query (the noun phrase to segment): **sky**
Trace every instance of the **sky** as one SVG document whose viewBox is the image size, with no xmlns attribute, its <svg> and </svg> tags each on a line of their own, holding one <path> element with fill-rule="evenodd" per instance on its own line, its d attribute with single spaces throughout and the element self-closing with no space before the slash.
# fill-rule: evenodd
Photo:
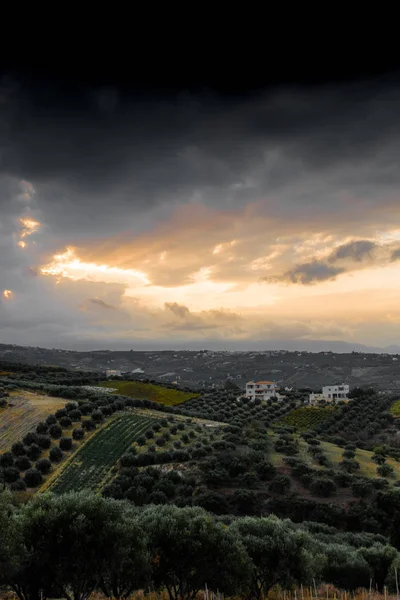
<svg viewBox="0 0 400 600">
<path fill-rule="evenodd" d="M 338 340 L 378 347 L 400 343 L 400 84 L 397 76 L 369 73 L 311 83 L 301 71 L 287 80 L 272 77 L 253 86 L 236 76 L 234 87 L 219 86 L 213 81 L 184 81 L 150 86 L 117 76 L 100 78 L 48 72 L 36 75 L 9 68 L 0 75 L 0 342 L 69 349 L 218 346 L 232 349 L 266 343 L 283 347 L 293 341 Z"/>
</svg>

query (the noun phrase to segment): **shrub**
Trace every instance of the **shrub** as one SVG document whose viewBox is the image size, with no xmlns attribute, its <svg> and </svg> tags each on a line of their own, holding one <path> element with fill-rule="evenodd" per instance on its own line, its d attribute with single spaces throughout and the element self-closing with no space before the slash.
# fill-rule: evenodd
<svg viewBox="0 0 400 600">
<path fill-rule="evenodd" d="M 156 442 L 157 445 L 160 446 L 160 447 L 165 445 L 166 441 L 164 437 L 161 437 L 157 439 Z"/>
<path fill-rule="evenodd" d="M 16 458 L 15 465 L 19 470 L 20 471 L 25 471 L 31 468 L 32 465 L 27 456 L 23 456 Z"/>
<path fill-rule="evenodd" d="M 11 448 L 11 451 L 14 456 L 21 456 L 26 454 L 26 449 L 22 442 L 17 442 L 13 444 Z"/>
<path fill-rule="evenodd" d="M 32 488 L 37 487 L 42 483 L 43 479 L 41 472 L 38 469 L 32 468 L 25 472 L 24 480 L 27 486 Z"/>
<path fill-rule="evenodd" d="M 72 425 L 72 421 L 70 417 L 64 416 L 66 417 L 62 417 L 59 422 L 62 428 L 66 429 L 71 427 Z"/>
<path fill-rule="evenodd" d="M 57 423 L 57 417 L 56 419 L 55 415 L 49 415 L 46 419 L 45 423 L 49 426 L 50 426 Z"/>
<path fill-rule="evenodd" d="M 82 440 L 85 434 L 85 430 L 82 428 L 77 428 L 72 431 L 72 436 L 74 440 Z"/>
<path fill-rule="evenodd" d="M 52 447 L 49 454 L 49 457 L 52 462 L 59 462 L 61 461 L 63 457 L 63 453 L 61 449 L 60 448 L 55 446 L 56 447 Z"/>
<path fill-rule="evenodd" d="M 43 434 L 47 433 L 48 429 L 48 425 L 46 423 L 42 422 L 37 425 L 36 430 L 37 434 Z"/>
<path fill-rule="evenodd" d="M 27 486 L 24 480 L 20 478 L 10 484 L 10 489 L 15 492 L 21 491 L 25 491 Z"/>
<path fill-rule="evenodd" d="M 82 414 L 80 410 L 78 409 L 74 409 L 69 412 L 69 416 L 70 418 L 73 422 L 77 422 L 81 420 Z"/>
<path fill-rule="evenodd" d="M 146 438 L 143 436 L 139 436 L 137 440 L 137 444 L 140 446 L 142 446 L 146 444 Z"/>
<path fill-rule="evenodd" d="M 41 447 L 37 444 L 32 444 L 28 449 L 27 454 L 30 460 L 37 460 L 40 456 L 42 452 L 42 451 Z"/>
<path fill-rule="evenodd" d="M 61 438 L 62 433 L 62 429 L 60 425 L 56 424 L 50 426 L 49 431 L 50 435 L 53 439 L 57 439 Z"/>
<path fill-rule="evenodd" d="M 331 479 L 322 477 L 318 477 L 313 480 L 310 486 L 310 490 L 314 495 L 322 497 L 328 497 L 336 492 L 336 486 L 335 482 Z"/>
<path fill-rule="evenodd" d="M 38 444 L 42 449 L 46 449 L 50 448 L 51 444 L 51 438 L 47 435 L 39 435 L 38 438 Z"/>
<path fill-rule="evenodd" d="M 14 464 L 14 460 L 13 455 L 9 452 L 5 452 L 5 453 L 0 455 L 0 466 L 2 467 L 6 467 L 13 466 Z"/>
<path fill-rule="evenodd" d="M 38 438 L 37 434 L 33 432 L 30 432 L 26 435 L 25 435 L 22 441 L 25 446 L 30 446 L 35 443 L 37 443 L 37 438 Z"/>
<path fill-rule="evenodd" d="M 352 473 L 360 469 L 360 465 L 357 461 L 353 460 L 345 459 L 339 463 L 339 466 L 348 473 Z"/>
<path fill-rule="evenodd" d="M 43 458 L 39 460 L 38 460 L 36 464 L 36 469 L 40 471 L 42 474 L 46 474 L 50 472 L 51 468 L 51 461 L 47 458 Z"/>
<path fill-rule="evenodd" d="M 147 439 L 151 439 L 154 438 L 154 431 L 151 429 L 147 431 L 146 430 L 145 435 Z"/>
<path fill-rule="evenodd" d="M 352 449 L 350 449 L 346 448 L 343 453 L 343 457 L 347 459 L 353 459 L 355 456 L 355 451 Z"/>
<path fill-rule="evenodd" d="M 82 424 L 82 428 L 87 429 L 85 430 L 90 431 L 96 429 L 96 425 L 95 422 L 90 419 L 89 420 L 83 421 Z"/>
<path fill-rule="evenodd" d="M 281 494 L 285 493 L 290 490 L 291 485 L 291 481 L 289 476 L 285 475 L 276 475 L 272 480 L 269 485 L 270 491 Z"/>
<path fill-rule="evenodd" d="M 392 466 L 385 463 L 377 467 L 377 473 L 382 477 L 392 477 L 394 473 L 394 470 Z"/>
<path fill-rule="evenodd" d="M 95 410 L 92 414 L 91 417 L 94 422 L 97 423 L 101 422 L 103 420 L 104 416 L 101 410 L 97 409 L 99 410 Z"/>
<path fill-rule="evenodd" d="M 12 483 L 18 480 L 20 475 L 18 468 L 17 468 L 13 466 L 10 466 L 3 469 L 3 477 L 5 482 L 8 483 Z"/>
<path fill-rule="evenodd" d="M 72 438 L 66 437 L 63 437 L 60 439 L 59 446 L 63 451 L 68 451 L 72 449 Z"/>
<path fill-rule="evenodd" d="M 67 416 L 67 412 L 66 409 L 58 409 L 55 413 L 55 415 L 56 419 L 60 419 Z"/>
</svg>

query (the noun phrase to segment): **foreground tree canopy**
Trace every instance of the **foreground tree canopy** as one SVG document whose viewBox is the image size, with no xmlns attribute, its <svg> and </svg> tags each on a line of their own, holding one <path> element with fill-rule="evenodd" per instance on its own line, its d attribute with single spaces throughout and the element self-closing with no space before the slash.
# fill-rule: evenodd
<svg viewBox="0 0 400 600">
<path fill-rule="evenodd" d="M 21 600 L 37 600 L 41 598 L 64 598 L 68 600 L 86 600 L 93 591 L 100 590 L 109 598 L 126 598 L 137 589 L 166 589 L 171 600 L 193 600 L 197 592 L 205 587 L 231 595 L 244 594 L 249 598 L 258 599 L 277 583 L 285 590 L 298 583 L 326 582 L 351 589 L 369 585 L 371 579 L 381 590 L 385 582 L 395 586 L 393 573 L 400 563 L 398 550 L 386 544 L 384 538 L 370 534 L 341 533 L 324 525 L 312 523 L 297 524 L 271 516 L 264 518 L 215 517 L 198 507 L 179 508 L 173 505 L 136 507 L 130 503 L 83 492 L 57 496 L 43 495 L 24 505 L 14 506 L 12 495 L 5 491 L 0 494 L 0 587 L 14 591 Z"/>
</svg>

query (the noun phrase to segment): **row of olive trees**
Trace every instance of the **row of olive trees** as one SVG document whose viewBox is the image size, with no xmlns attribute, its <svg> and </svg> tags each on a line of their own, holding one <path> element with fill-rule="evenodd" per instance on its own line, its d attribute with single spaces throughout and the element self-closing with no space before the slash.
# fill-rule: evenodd
<svg viewBox="0 0 400 600">
<path fill-rule="evenodd" d="M 37 600 L 41 598 L 64 598 L 68 600 L 86 600 L 93 591 L 100 590 L 109 598 L 126 598 L 136 590 L 167 590 L 171 600 L 192 600 L 205 585 L 230 595 L 245 594 L 249 598 L 260 599 L 277 583 L 285 589 L 295 584 L 325 581 L 351 589 L 369 584 L 371 578 L 380 587 L 390 580 L 391 574 L 399 560 L 396 549 L 378 543 L 364 547 L 357 547 L 343 541 L 336 543 L 325 542 L 310 531 L 273 517 L 218 520 L 200 508 L 178 508 L 174 506 L 151 506 L 141 509 L 127 503 L 84 493 L 75 493 L 62 496 L 43 495 L 18 508 L 13 506 L 11 497 L 4 491 L 0 496 L 0 586 L 14 591 L 21 600 Z"/>
</svg>

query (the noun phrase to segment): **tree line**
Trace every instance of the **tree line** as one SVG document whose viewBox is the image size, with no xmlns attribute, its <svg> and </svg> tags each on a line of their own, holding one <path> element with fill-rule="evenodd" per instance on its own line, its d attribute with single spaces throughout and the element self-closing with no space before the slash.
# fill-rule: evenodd
<svg viewBox="0 0 400 600">
<path fill-rule="evenodd" d="M 370 581 L 380 589 L 385 585 L 394 586 L 394 571 L 399 565 L 399 554 L 395 548 L 385 543 L 383 538 L 369 534 L 344 534 L 315 523 L 296 524 L 273 516 L 258 518 L 215 517 L 198 507 L 154 506 L 138 507 L 129 503 L 82 492 L 58 496 L 42 495 L 23 505 L 16 506 L 8 491 L 0 493 L 0 586 L 15 592 L 20 600 L 63 598 L 67 600 L 86 600 L 94 590 L 101 591 L 109 598 L 126 598 L 137 590 L 167 590 L 170 600 L 193 600 L 206 583 L 209 589 L 231 595 L 243 594 L 252 599 L 260 599 L 276 584 L 287 590 L 295 585 L 325 582 L 348 589 L 371 585 Z"/>
</svg>

